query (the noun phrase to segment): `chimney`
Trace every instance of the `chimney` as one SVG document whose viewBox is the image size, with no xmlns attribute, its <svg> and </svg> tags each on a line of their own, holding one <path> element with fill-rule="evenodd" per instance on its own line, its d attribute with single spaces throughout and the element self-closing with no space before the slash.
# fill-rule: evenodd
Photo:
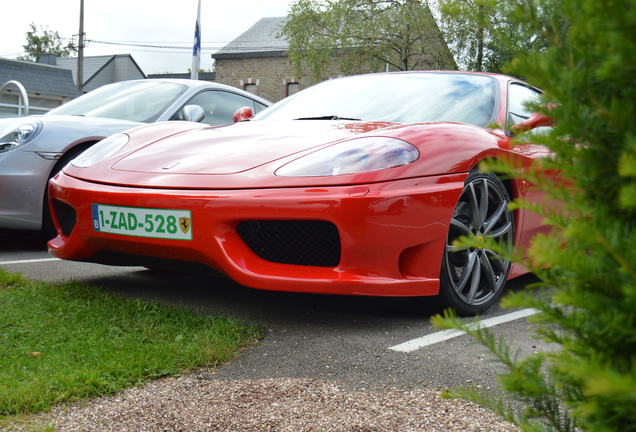
<svg viewBox="0 0 636 432">
<path fill-rule="evenodd" d="M 55 54 L 51 53 L 44 53 L 40 55 L 38 59 L 38 63 L 51 65 L 56 66 L 57 66 L 57 57 Z"/>
</svg>

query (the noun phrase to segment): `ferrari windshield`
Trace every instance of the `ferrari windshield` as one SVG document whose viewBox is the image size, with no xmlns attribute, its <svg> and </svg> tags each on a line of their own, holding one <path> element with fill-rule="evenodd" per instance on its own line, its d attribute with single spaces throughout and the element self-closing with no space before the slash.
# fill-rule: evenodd
<svg viewBox="0 0 636 432">
<path fill-rule="evenodd" d="M 106 118 L 144 122 L 151 122 L 156 120 L 173 101 L 187 90 L 187 86 L 175 83 L 147 80 L 125 81 L 103 86 L 50 111 L 46 114 L 59 115 L 69 115 Z"/>
<path fill-rule="evenodd" d="M 384 121 L 406 123 L 445 121 L 468 123 L 484 127 L 493 121 L 497 97 L 497 81 L 492 77 L 481 75 L 453 73 L 421 73 L 374 74 L 329 80 L 316 85 L 285 99 L 254 117 L 253 120 L 334 119 L 356 119 L 370 121 Z"/>
</svg>

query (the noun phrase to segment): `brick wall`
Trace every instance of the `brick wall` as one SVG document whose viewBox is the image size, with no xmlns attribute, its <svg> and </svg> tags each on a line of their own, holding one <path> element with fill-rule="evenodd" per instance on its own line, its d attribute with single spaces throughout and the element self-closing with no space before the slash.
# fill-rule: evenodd
<svg viewBox="0 0 636 432">
<path fill-rule="evenodd" d="M 310 86 L 323 79 L 335 78 L 344 74 L 336 64 L 336 60 L 324 70 L 322 79 L 315 80 L 309 71 L 303 71 L 302 77 L 298 77 L 288 57 L 284 55 L 278 56 L 269 56 L 215 59 L 216 82 L 222 83 L 250 91 L 273 102 L 277 102 L 290 94 L 288 90 L 302 89 Z M 445 44 L 440 39 L 440 44 L 432 50 L 428 57 L 423 60 L 421 69 L 456 69 L 456 66 Z M 365 66 L 360 70 L 347 74 L 378 72 L 385 71 L 381 67 Z M 287 84 L 292 84 L 291 88 Z"/>
<path fill-rule="evenodd" d="M 270 57 L 256 57 L 217 59 L 215 64 L 216 78 L 217 82 L 248 90 L 273 102 L 280 100 L 288 95 L 288 84 L 292 84 L 290 91 L 297 87 L 302 89 L 316 83 L 307 77 L 301 78 L 296 76 L 287 56 L 272 56 Z M 333 76 L 338 76 L 337 70 Z M 293 86 L 296 82 L 299 86 Z"/>
</svg>

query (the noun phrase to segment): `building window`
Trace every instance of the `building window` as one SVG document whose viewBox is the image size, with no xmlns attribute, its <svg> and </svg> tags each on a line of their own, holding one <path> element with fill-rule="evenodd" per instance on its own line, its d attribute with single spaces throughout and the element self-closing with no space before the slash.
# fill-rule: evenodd
<svg viewBox="0 0 636 432">
<path fill-rule="evenodd" d="M 300 84 L 297 82 L 288 82 L 286 86 L 286 96 L 290 96 L 293 94 L 297 93 L 300 89 Z"/>
<path fill-rule="evenodd" d="M 254 94 L 256 94 L 257 86 L 257 84 L 255 83 L 248 83 L 244 84 L 244 90 Z"/>
</svg>

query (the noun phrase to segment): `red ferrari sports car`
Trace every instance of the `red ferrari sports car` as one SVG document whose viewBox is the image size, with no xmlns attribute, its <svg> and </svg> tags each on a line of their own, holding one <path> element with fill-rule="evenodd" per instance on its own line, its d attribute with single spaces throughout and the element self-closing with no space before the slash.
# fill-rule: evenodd
<svg viewBox="0 0 636 432">
<path fill-rule="evenodd" d="M 480 161 L 487 159 L 516 160 L 522 170 L 548 151 L 539 145 L 510 145 L 512 132 L 542 126 L 543 118 L 528 111 L 526 102 L 536 99 L 541 92 L 516 79 L 501 75 L 455 72 L 406 72 L 355 76 L 324 81 L 277 103 L 249 120 L 220 128 L 181 121 L 142 126 L 105 139 L 72 161 L 49 184 L 50 205 L 58 235 L 48 243 L 50 253 L 63 259 L 115 264 L 156 266 L 166 260 L 202 263 L 249 287 L 272 290 L 372 296 L 439 296 L 463 315 L 483 312 L 499 298 L 507 280 L 526 272 L 488 249 L 454 247 L 454 239 L 472 233 L 524 248 L 532 236 L 542 229 L 539 217 L 523 210 L 510 211 L 507 205 L 513 198 L 541 199 L 541 194 L 524 181 L 506 179 L 476 170 Z M 245 118 L 245 108 L 236 115 Z"/>
</svg>

